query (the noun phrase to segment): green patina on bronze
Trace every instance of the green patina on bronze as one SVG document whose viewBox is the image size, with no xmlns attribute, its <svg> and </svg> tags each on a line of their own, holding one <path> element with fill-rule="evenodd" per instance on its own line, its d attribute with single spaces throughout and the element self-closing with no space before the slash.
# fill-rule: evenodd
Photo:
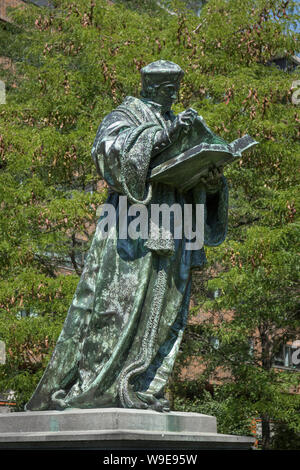
<svg viewBox="0 0 300 470">
<path fill-rule="evenodd" d="M 187 318 L 190 295 L 191 274 L 192 268 L 201 268 L 205 263 L 204 249 L 187 250 L 185 239 L 122 239 L 118 236 L 118 222 L 110 230 L 107 238 L 102 238 L 98 224 L 86 261 L 84 269 L 51 360 L 36 390 L 26 406 L 27 410 L 110 407 L 149 408 L 166 412 L 170 408 L 164 393 L 181 341 Z M 161 204 L 180 204 L 183 211 L 184 204 L 204 203 L 205 207 L 205 245 L 216 246 L 225 239 L 227 228 L 228 195 L 225 177 L 221 176 L 209 184 L 204 182 L 185 192 L 159 182 L 149 183 L 149 175 L 155 161 L 161 151 L 175 145 L 181 146 L 186 137 L 185 128 L 191 126 L 194 118 L 192 109 L 176 117 L 170 109 L 184 72 L 177 65 L 167 61 L 158 61 L 142 69 L 142 98 L 127 97 L 121 105 L 105 117 L 98 130 L 92 151 L 92 155 L 98 170 L 111 189 L 107 202 L 118 209 L 120 195 L 127 195 L 128 203 Z"/>
</svg>

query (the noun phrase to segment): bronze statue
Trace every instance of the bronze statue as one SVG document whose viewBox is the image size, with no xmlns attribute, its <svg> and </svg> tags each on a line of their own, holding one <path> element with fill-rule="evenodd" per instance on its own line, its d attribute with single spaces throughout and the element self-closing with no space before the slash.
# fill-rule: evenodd
<svg viewBox="0 0 300 470">
<path fill-rule="evenodd" d="M 189 250 L 185 237 L 164 236 L 160 226 L 158 236 L 146 239 L 140 238 L 120 238 L 118 221 L 109 228 L 106 238 L 100 228 L 104 215 L 101 215 L 86 261 L 84 269 L 51 360 L 35 392 L 26 406 L 26 410 L 114 407 L 138 408 L 168 411 L 170 407 L 165 395 L 165 390 L 183 335 L 189 307 L 192 270 L 202 268 L 206 261 L 204 248 Z M 92 151 L 92 155 L 99 173 L 110 186 L 107 203 L 116 209 L 117 217 L 121 197 L 126 196 L 129 205 L 138 204 L 148 207 L 152 204 L 183 205 L 204 204 L 204 244 L 215 247 L 225 239 L 227 227 L 228 197 L 227 185 L 221 170 L 215 169 L 202 176 L 190 189 L 178 190 L 181 182 L 178 175 L 165 184 L 150 177 L 154 169 L 163 162 L 162 154 L 168 151 L 169 157 L 179 153 L 184 141 L 186 148 L 191 130 L 200 126 L 211 137 L 203 141 L 215 149 L 225 142 L 210 131 L 196 111 L 189 109 L 176 116 L 170 108 L 176 99 L 183 73 L 179 66 L 169 61 L 159 60 L 141 69 L 142 83 L 141 98 L 127 96 L 122 104 L 105 117 L 98 129 Z M 201 131 L 197 138 L 201 144 Z M 125 225 L 132 219 L 129 215 Z"/>
</svg>

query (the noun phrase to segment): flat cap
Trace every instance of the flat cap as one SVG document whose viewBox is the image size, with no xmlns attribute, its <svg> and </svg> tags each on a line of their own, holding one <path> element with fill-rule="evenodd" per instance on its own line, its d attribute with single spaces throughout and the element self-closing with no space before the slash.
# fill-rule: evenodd
<svg viewBox="0 0 300 470">
<path fill-rule="evenodd" d="M 170 61 L 164 60 L 159 60 L 149 64 L 141 69 L 142 86 L 147 85 L 156 84 L 167 82 L 178 83 L 183 78 L 184 73 L 180 66 Z"/>
</svg>

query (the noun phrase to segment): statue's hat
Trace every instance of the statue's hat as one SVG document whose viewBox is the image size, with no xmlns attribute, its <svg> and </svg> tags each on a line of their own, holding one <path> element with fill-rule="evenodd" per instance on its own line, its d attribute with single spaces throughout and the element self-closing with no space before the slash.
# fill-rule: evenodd
<svg viewBox="0 0 300 470">
<path fill-rule="evenodd" d="M 179 83 L 182 78 L 184 74 L 183 70 L 176 64 L 170 61 L 164 60 L 159 60 L 149 64 L 141 69 L 141 74 L 142 84 L 143 88 L 152 84 L 159 84 L 167 82 L 175 83 Z"/>
</svg>

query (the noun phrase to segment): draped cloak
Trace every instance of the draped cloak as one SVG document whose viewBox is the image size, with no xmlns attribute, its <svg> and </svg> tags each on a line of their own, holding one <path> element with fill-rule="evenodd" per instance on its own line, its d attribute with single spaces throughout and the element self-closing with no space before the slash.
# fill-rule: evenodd
<svg viewBox="0 0 300 470">
<path fill-rule="evenodd" d="M 191 269 L 203 267 L 206 261 L 204 249 L 194 250 L 187 249 L 187 239 L 172 239 L 172 249 L 164 251 L 164 245 L 156 240 L 153 246 L 140 237 L 123 239 L 119 236 L 118 215 L 120 196 L 128 196 L 128 205 L 139 202 L 155 204 L 188 204 L 203 203 L 205 209 L 204 244 L 215 247 L 225 239 L 227 228 L 228 196 L 226 181 L 222 176 L 220 187 L 208 195 L 201 186 L 182 194 L 172 187 L 157 183 L 150 189 L 147 179 L 153 160 L 153 149 L 156 132 L 164 129 L 167 133 L 170 123 L 176 118 L 172 111 L 163 116 L 159 104 L 128 96 L 124 102 L 104 119 L 98 129 L 92 151 L 92 155 L 98 171 L 111 188 L 107 202 L 116 209 L 117 219 L 105 238 L 100 229 L 101 216 L 71 305 L 51 359 L 40 382 L 25 409 L 38 410 L 74 408 L 121 407 L 137 408 L 146 406 L 140 398 L 140 392 L 157 400 L 163 398 L 166 384 L 173 367 L 187 320 L 191 283 Z"/>
</svg>

